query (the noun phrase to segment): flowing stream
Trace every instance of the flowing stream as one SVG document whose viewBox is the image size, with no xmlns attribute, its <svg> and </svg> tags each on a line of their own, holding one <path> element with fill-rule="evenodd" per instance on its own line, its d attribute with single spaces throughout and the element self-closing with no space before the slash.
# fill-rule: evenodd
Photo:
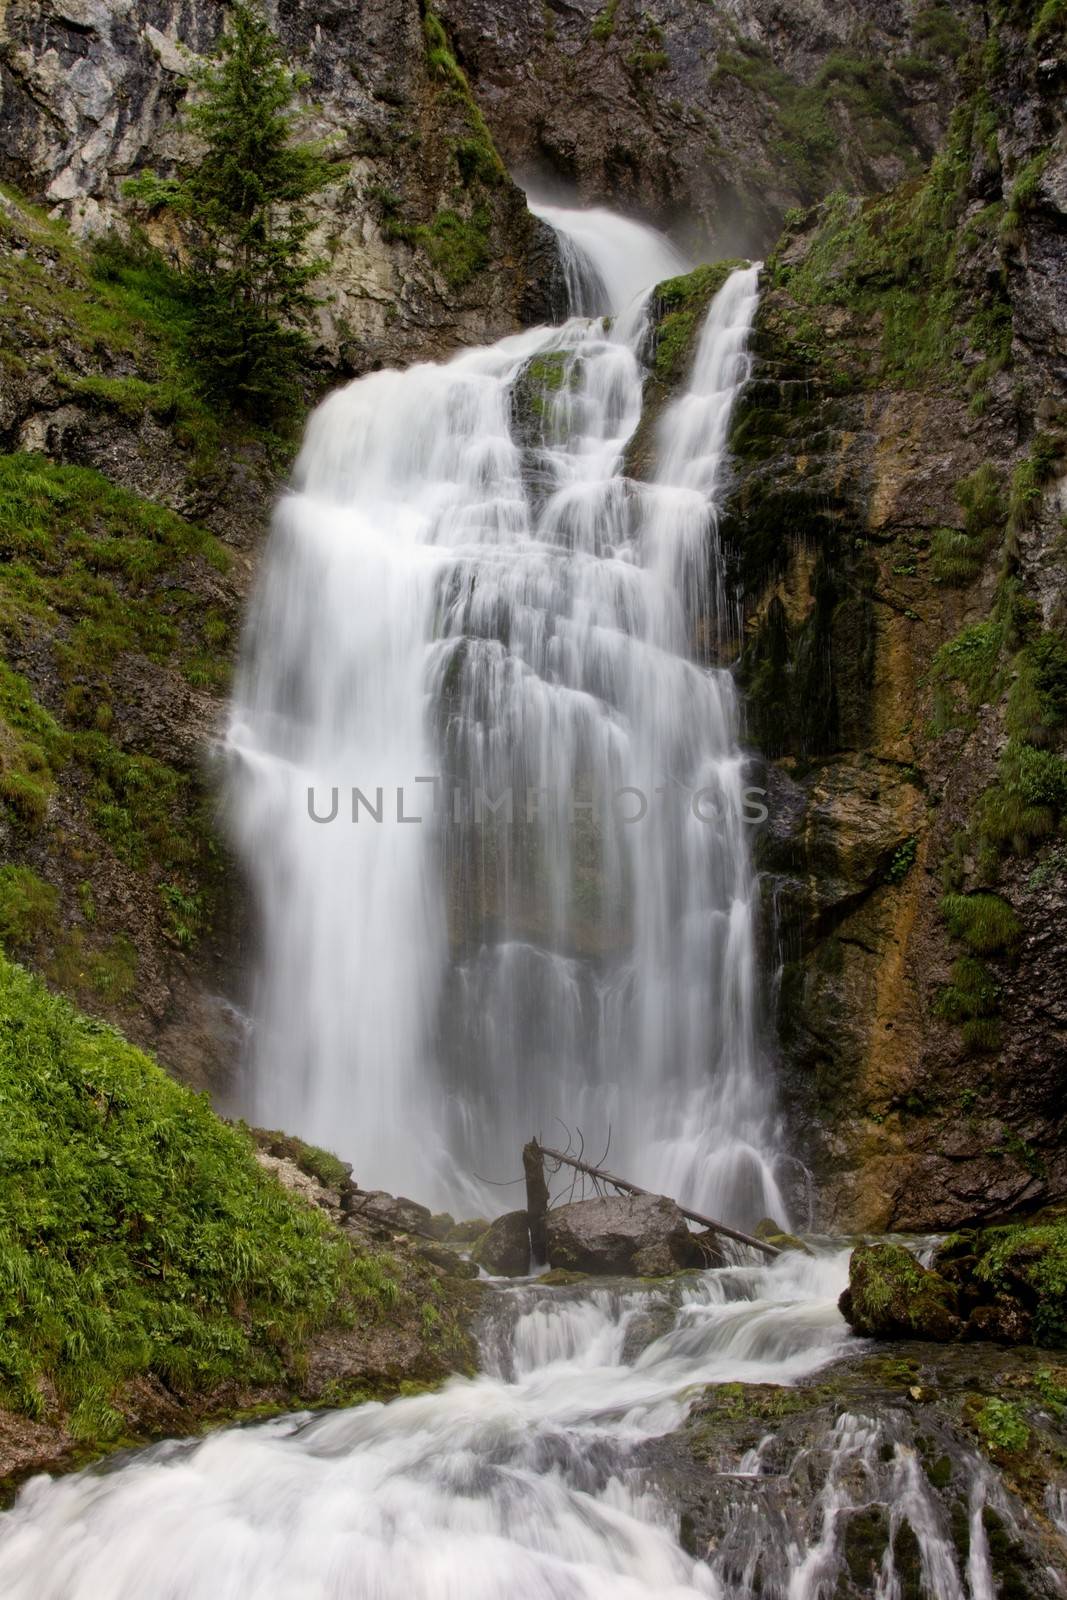
<svg viewBox="0 0 1067 1600">
<path fill-rule="evenodd" d="M 731 409 L 749 370 L 745 347 L 757 300 L 757 267 L 734 272 L 710 305 L 686 390 L 657 421 L 652 482 L 626 476 L 625 448 L 641 421 L 650 291 L 685 265 L 663 236 L 606 212 L 539 209 L 560 236 L 570 301 L 582 314 L 437 364 L 371 374 L 331 396 L 311 419 L 290 492 L 281 504 L 249 633 L 232 722 L 235 822 L 260 907 L 263 936 L 247 1107 L 258 1122 L 294 1130 L 352 1159 L 360 1186 L 390 1188 L 466 1215 L 507 1203 L 480 1178 L 512 1178 L 522 1143 L 567 1125 L 632 1178 L 741 1225 L 785 1211 L 777 1180 L 780 1151 L 756 1008 L 755 882 L 746 835 L 758 802 L 747 796 L 732 677 L 700 660 L 694 641 L 715 636 L 722 608 L 714 527 Z"/>
</svg>

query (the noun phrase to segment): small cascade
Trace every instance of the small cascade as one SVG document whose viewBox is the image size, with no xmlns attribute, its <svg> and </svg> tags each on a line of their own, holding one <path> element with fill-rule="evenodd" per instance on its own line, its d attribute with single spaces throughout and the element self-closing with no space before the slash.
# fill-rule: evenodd
<svg viewBox="0 0 1067 1600">
<path fill-rule="evenodd" d="M 1010 1544 L 1022 1535 L 1015 1504 L 990 1466 L 933 1416 L 877 1404 L 875 1395 L 834 1404 L 825 1369 L 839 1357 L 863 1348 L 849 1335 L 835 1304 L 847 1276 L 848 1251 L 827 1250 L 813 1258 L 789 1253 L 770 1266 L 739 1266 L 663 1282 L 550 1288 L 533 1281 L 489 1290 L 479 1378 L 452 1380 L 438 1393 L 315 1416 L 303 1414 L 155 1448 L 60 1480 L 34 1479 L 0 1523 L 0 1593 L 11 1600 L 339 1600 L 342 1595 L 407 1600 L 677 1600 L 698 1595 L 723 1600 L 903 1600 L 993 1600 L 998 1592 L 988 1529 Z M 1020 1569 L 1015 1593 L 1052 1600 L 1066 1591 L 1039 1559 Z M 762 1402 L 767 1420 L 751 1428 L 745 1410 Z M 707 1393 L 719 1428 L 699 1409 Z M 801 1406 L 791 1403 L 796 1384 L 808 1384 Z"/>
<path fill-rule="evenodd" d="M 575 315 L 560 328 L 538 328 L 441 364 L 373 374 L 332 395 L 311 419 L 290 492 L 282 501 L 248 635 L 230 732 L 235 828 L 259 902 L 263 943 L 246 1109 L 258 1122 L 288 1127 L 345 1154 L 363 1186 L 405 1191 L 460 1213 L 500 1208 L 501 1194 L 480 1179 L 508 1174 L 526 1137 L 562 1123 L 579 1127 L 634 1179 L 743 1226 L 770 1212 L 783 1217 L 773 1096 L 760 1050 L 755 941 L 757 894 L 747 837 L 751 818 L 732 677 L 695 659 L 693 641 L 722 608 L 715 531 L 731 409 L 749 371 L 745 349 L 757 299 L 757 268 L 734 272 L 710 307 L 687 389 L 661 417 L 656 480 L 637 484 L 624 475 L 625 448 L 641 417 L 650 291 L 685 266 L 663 236 L 606 212 L 534 208 L 558 232 Z"/>
</svg>

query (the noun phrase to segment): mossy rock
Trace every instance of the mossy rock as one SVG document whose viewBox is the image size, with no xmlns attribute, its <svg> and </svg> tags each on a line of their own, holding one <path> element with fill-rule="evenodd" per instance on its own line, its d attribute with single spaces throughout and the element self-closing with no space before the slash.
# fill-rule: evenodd
<svg viewBox="0 0 1067 1600">
<path fill-rule="evenodd" d="M 765 1217 L 755 1227 L 753 1235 L 782 1252 L 793 1251 L 812 1256 L 813 1252 L 800 1238 L 787 1231 L 773 1218 Z"/>
<path fill-rule="evenodd" d="M 850 1262 L 849 1285 L 840 1298 L 840 1311 L 858 1335 L 879 1338 L 916 1338 L 943 1342 L 958 1338 L 962 1330 L 953 1287 L 938 1274 L 923 1267 L 908 1250 L 896 1244 L 861 1245 L 854 1251 Z"/>
</svg>

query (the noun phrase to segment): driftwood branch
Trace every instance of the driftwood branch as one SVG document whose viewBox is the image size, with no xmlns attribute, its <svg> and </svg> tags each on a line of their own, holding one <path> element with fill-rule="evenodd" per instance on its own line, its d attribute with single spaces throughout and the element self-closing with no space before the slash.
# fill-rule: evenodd
<svg viewBox="0 0 1067 1600">
<path fill-rule="evenodd" d="M 535 1221 L 539 1231 L 538 1236 L 543 1248 L 545 1223 L 544 1216 L 548 1201 L 548 1190 L 543 1177 L 543 1157 L 572 1167 L 575 1171 L 628 1194 L 643 1195 L 650 1191 L 569 1154 L 542 1146 L 534 1139 L 525 1146 L 523 1156 L 526 1177 L 531 1241 L 534 1237 Z M 699 1224 L 708 1230 L 729 1238 L 772 1257 L 780 1255 L 779 1249 L 762 1240 L 731 1228 L 679 1203 L 678 1208 L 686 1218 Z M 537 1187 L 535 1174 L 540 1174 L 540 1188 Z M 539 1254 L 535 1245 L 533 1254 Z"/>
</svg>

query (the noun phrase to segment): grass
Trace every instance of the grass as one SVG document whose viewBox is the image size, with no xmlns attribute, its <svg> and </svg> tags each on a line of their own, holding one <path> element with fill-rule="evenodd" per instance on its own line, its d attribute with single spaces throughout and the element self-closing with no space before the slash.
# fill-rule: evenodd
<svg viewBox="0 0 1067 1600">
<path fill-rule="evenodd" d="M 1000 991 L 996 981 L 982 962 L 973 957 L 962 957 L 953 964 L 949 984 L 941 989 L 934 1006 L 938 1014 L 960 1027 L 964 1045 L 971 1051 L 996 1050 L 1000 1042 L 1000 1028 L 996 1019 L 1000 1008 Z"/>
<path fill-rule="evenodd" d="M 58 915 L 58 892 L 27 866 L 8 863 L 0 866 L 0 946 L 10 952 L 16 952 L 32 945 L 41 934 L 56 927 Z"/>
<path fill-rule="evenodd" d="M 936 530 L 932 538 L 930 571 L 935 582 L 948 586 L 960 586 L 970 583 L 981 573 L 988 552 L 1003 534 L 1007 513 L 1000 476 L 990 463 L 985 463 L 972 474 L 960 481 L 956 488 L 956 498 L 964 515 L 963 530 L 945 528 Z"/>
<path fill-rule="evenodd" d="M 988 893 L 961 894 L 955 893 L 944 896 L 941 902 L 941 910 L 951 934 L 963 942 L 978 955 L 1009 952 L 1017 945 L 1021 932 L 1021 925 L 1011 906 L 999 896 Z"/>
<path fill-rule="evenodd" d="M 142 1375 L 153 1374 L 181 1395 L 205 1392 L 230 1380 L 242 1385 L 283 1381 L 299 1385 L 307 1342 L 320 1328 L 382 1316 L 402 1292 L 388 1263 L 359 1254 L 317 1214 L 296 1202 L 257 1166 L 249 1136 L 217 1119 L 205 1099 L 178 1085 L 113 1030 L 83 1018 L 19 967 L 0 959 L 0 1402 L 36 1418 L 63 1411 L 76 1437 L 100 1442 L 121 1433 L 123 1388 Z"/>
</svg>

